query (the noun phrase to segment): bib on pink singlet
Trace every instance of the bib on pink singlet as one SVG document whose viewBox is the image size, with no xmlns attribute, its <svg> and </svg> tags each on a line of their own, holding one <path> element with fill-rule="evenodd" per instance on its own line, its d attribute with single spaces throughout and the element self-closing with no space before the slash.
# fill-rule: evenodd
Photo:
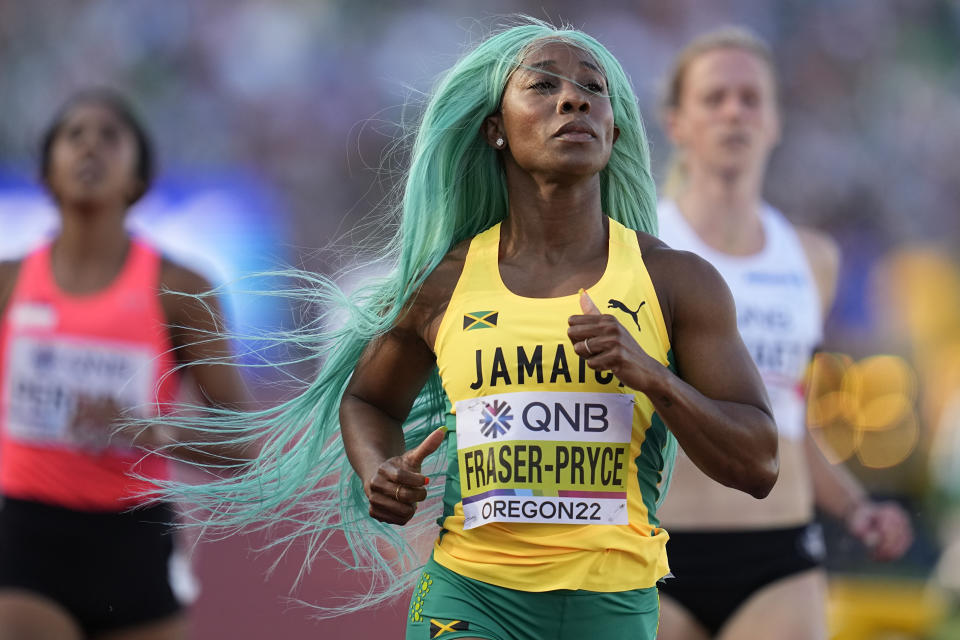
<svg viewBox="0 0 960 640">
<path fill-rule="evenodd" d="M 50 246 L 45 246 L 23 259 L 16 285 L 0 325 L 0 494 L 86 511 L 118 511 L 147 500 L 141 495 L 153 488 L 153 483 L 135 478 L 131 473 L 159 480 L 170 477 L 167 460 L 121 444 L 94 447 L 72 425 L 79 398 L 110 398 L 120 407 L 138 416 L 155 415 L 175 399 L 179 380 L 172 373 L 176 365 L 158 293 L 161 255 L 143 242 L 133 238 L 122 271 L 105 289 L 91 294 L 71 295 L 60 290 L 52 273 Z M 104 445 L 113 426 L 101 425 Z"/>
</svg>

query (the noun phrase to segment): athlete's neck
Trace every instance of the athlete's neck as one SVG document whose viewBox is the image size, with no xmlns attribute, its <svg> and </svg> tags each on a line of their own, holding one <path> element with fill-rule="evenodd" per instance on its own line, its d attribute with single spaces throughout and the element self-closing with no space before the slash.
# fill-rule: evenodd
<svg viewBox="0 0 960 640">
<path fill-rule="evenodd" d="M 122 270 L 130 245 L 130 238 L 122 223 L 122 216 L 81 216 L 63 213 L 61 231 L 52 244 L 51 259 L 55 279 L 61 289 L 70 293 L 83 294 L 95 292 L 108 286 Z"/>
<path fill-rule="evenodd" d="M 583 256 L 593 256 L 598 253 L 606 254 L 607 238 L 606 224 L 601 206 L 599 178 L 573 184 L 542 183 L 518 185 L 513 180 L 509 189 L 509 215 L 501 228 L 501 252 L 507 256 L 521 251 L 532 256 L 538 256 L 549 262 L 574 261 Z"/>
<path fill-rule="evenodd" d="M 760 189 L 763 175 L 740 174 L 733 176 L 691 171 L 682 192 L 676 198 L 676 203 L 681 213 L 704 243 L 718 251 L 733 255 L 750 255 L 758 252 L 763 248 L 765 241 L 761 219 L 762 203 Z"/>
</svg>

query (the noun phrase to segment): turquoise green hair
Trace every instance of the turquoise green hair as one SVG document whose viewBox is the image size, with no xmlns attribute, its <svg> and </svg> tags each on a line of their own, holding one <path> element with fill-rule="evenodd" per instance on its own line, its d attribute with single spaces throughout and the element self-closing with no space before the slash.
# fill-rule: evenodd
<svg viewBox="0 0 960 640">
<path fill-rule="evenodd" d="M 214 410 L 188 424 L 192 429 L 235 433 L 237 443 L 263 434 L 262 454 L 232 476 L 199 485 L 169 487 L 176 496 L 199 505 L 192 513 L 200 524 L 228 529 L 275 528 L 274 544 L 288 550 L 294 542 L 306 545 L 305 571 L 318 552 L 333 553 L 347 568 L 369 570 L 373 578 L 370 592 L 319 610 L 320 615 L 343 613 L 394 595 L 406 587 L 405 579 L 422 564 L 409 541 L 435 526 L 430 521 L 440 515 L 438 498 L 443 482 L 430 483 L 431 493 L 413 521 L 402 530 L 371 519 L 362 483 L 347 461 L 339 432 L 338 410 L 344 389 L 366 344 L 394 326 L 402 309 L 453 245 L 479 233 L 504 219 L 508 213 L 507 189 L 501 160 L 482 136 L 483 121 L 498 110 L 507 81 L 533 43 L 545 40 L 564 41 L 591 53 L 606 76 L 615 123 L 621 131 L 606 168 L 600 174 L 603 210 L 612 218 L 633 229 L 656 234 L 655 196 L 646 137 L 631 84 L 618 61 L 595 39 L 579 31 L 525 18 L 522 24 L 497 32 L 464 56 L 440 80 L 429 97 L 414 136 L 398 214 L 399 227 L 387 250 L 392 270 L 348 295 L 330 278 L 297 274 L 308 279 L 303 287 L 286 292 L 314 306 L 320 317 L 309 325 L 278 339 L 307 347 L 320 369 L 316 376 L 297 396 L 270 410 L 248 413 Z M 405 444 L 411 449 L 444 422 L 448 405 L 436 370 L 422 389 L 404 426 Z M 442 475 L 446 444 L 425 461 L 424 473 Z M 174 426 L 184 426 L 184 418 L 171 419 Z"/>
</svg>

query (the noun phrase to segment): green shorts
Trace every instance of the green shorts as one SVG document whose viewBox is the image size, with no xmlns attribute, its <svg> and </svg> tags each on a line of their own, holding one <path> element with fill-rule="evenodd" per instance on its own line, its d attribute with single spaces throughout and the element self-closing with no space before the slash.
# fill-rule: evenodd
<svg viewBox="0 0 960 640">
<path fill-rule="evenodd" d="M 459 638 L 482 638 L 488 640 L 581 640 L 588 637 L 597 640 L 655 640 L 659 619 L 659 603 L 657 587 L 610 593 L 575 590 L 559 590 L 543 592 L 528 592 L 499 587 L 462 576 L 438 564 L 431 558 L 425 567 L 413 593 L 406 629 L 406 640 L 455 640 Z"/>
</svg>

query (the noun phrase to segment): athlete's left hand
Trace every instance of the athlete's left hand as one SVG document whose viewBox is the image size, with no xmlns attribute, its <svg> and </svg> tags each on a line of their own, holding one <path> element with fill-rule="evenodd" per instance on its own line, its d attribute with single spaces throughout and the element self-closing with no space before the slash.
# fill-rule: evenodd
<svg viewBox="0 0 960 640">
<path fill-rule="evenodd" d="M 665 370 L 664 366 L 644 351 L 625 327 L 615 316 L 601 313 L 585 290 L 580 291 L 580 305 L 584 315 L 572 315 L 568 320 L 568 336 L 576 353 L 586 360 L 586 364 L 592 369 L 600 371 L 611 371 L 620 382 L 634 390 L 643 391 L 651 387 L 651 382 L 661 376 Z"/>
<path fill-rule="evenodd" d="M 870 550 L 872 556 L 875 560 L 884 561 L 896 560 L 908 550 L 913 540 L 913 531 L 908 514 L 896 503 L 891 501 L 875 502 L 867 500 L 855 507 L 847 516 L 846 525 L 849 532 L 863 542 Z"/>
<path fill-rule="evenodd" d="M 153 425 L 127 424 L 130 417 L 129 410 L 119 405 L 114 397 L 107 395 L 95 395 L 81 394 L 77 397 L 73 415 L 69 427 L 71 439 L 76 446 L 93 453 L 101 452 L 110 446 L 130 448 L 156 449 L 172 443 L 173 439 L 161 425 Z"/>
</svg>

